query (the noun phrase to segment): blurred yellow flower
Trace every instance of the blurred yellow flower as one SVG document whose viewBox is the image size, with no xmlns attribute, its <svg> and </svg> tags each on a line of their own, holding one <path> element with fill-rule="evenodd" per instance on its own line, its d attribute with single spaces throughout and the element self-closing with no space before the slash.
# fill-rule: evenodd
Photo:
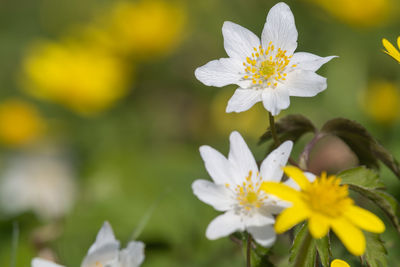
<svg viewBox="0 0 400 267">
<path fill-rule="evenodd" d="M 182 5 L 177 2 L 158 0 L 144 0 L 134 3 L 126 1 L 119 2 L 113 7 L 109 30 L 111 39 L 116 49 L 126 54 L 134 54 L 136 58 L 146 57 L 168 53 L 181 41 L 186 15 L 185 10 Z"/>
<path fill-rule="evenodd" d="M 394 47 L 387 39 L 383 38 L 382 41 L 383 45 L 386 49 L 386 52 L 384 49 L 384 52 L 393 58 L 400 63 L 400 54 L 399 50 Z M 400 36 L 398 36 L 397 41 L 398 48 L 400 49 Z"/>
<path fill-rule="evenodd" d="M 35 107 L 31 104 L 22 100 L 14 99 L 10 99 L 0 103 L 0 142 L 5 145 L 10 146 L 21 146 L 30 144 L 38 139 L 42 135 L 45 128 L 45 122 Z"/>
<path fill-rule="evenodd" d="M 68 40 L 67 42 L 43 42 L 33 47 L 29 52 L 23 63 L 23 69 L 24 73 L 23 84 L 27 92 L 36 97 L 56 102 L 61 104 L 83 115 L 89 115 L 97 113 L 110 107 L 115 101 L 119 99 L 127 93 L 127 70 L 125 65 L 117 58 L 106 51 L 84 43 L 80 43 Z"/>
<path fill-rule="evenodd" d="M 225 111 L 227 102 L 231 96 L 230 90 L 220 90 L 213 100 L 211 106 L 211 110 L 210 114 L 213 127 L 221 136 L 224 136 L 235 130 L 242 132 L 246 135 L 253 138 L 259 138 L 263 134 L 266 129 L 268 125 L 268 114 L 265 110 L 261 104 L 256 105 L 251 109 L 245 112 L 239 113 L 226 113 Z"/>
<path fill-rule="evenodd" d="M 362 95 L 361 101 L 362 107 L 366 114 L 376 121 L 383 124 L 390 124 L 397 120 L 400 116 L 400 89 L 393 83 L 385 81 L 375 81 L 367 88 L 366 92 Z"/>
<path fill-rule="evenodd" d="M 350 265 L 346 262 L 342 260 L 338 259 L 336 259 L 332 261 L 330 266 L 333 267 L 350 267 Z"/>
<path fill-rule="evenodd" d="M 369 211 L 355 205 L 354 201 L 350 198 L 347 185 L 340 185 L 341 179 L 335 176 L 328 176 L 324 172 L 319 178 L 309 173 L 305 173 L 301 170 L 292 166 L 288 166 L 284 168 L 285 174 L 292 179 L 292 184 L 287 184 L 272 182 L 264 182 L 260 188 L 268 194 L 272 194 L 283 200 L 287 201 L 293 205 L 291 206 L 278 215 L 275 225 L 275 229 L 278 234 L 283 233 L 304 220 L 308 220 L 308 226 L 310 234 L 316 239 L 321 238 L 328 234 L 331 228 L 347 249 L 354 255 L 359 256 L 364 253 L 366 246 L 366 241 L 361 229 L 374 233 L 382 233 L 385 229 L 384 223 L 375 215 Z"/>
<path fill-rule="evenodd" d="M 343 22 L 353 26 L 360 26 L 367 27 L 379 25 L 385 22 L 389 17 L 394 5 L 392 0 L 323 0 L 309 0 L 316 4 L 332 15 Z"/>
</svg>

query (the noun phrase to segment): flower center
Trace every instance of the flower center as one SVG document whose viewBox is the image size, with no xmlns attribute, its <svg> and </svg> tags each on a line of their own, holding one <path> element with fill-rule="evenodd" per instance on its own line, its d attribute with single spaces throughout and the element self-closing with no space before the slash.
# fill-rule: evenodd
<svg viewBox="0 0 400 267">
<path fill-rule="evenodd" d="M 327 177 L 326 173 L 322 173 L 321 177 L 317 178 L 309 187 L 302 191 L 302 196 L 304 200 L 309 206 L 312 210 L 316 212 L 321 213 L 330 217 L 335 217 L 340 216 L 343 212 L 348 206 L 353 204 L 353 200 L 348 197 L 349 194 L 347 185 L 340 185 L 341 179 L 335 176 L 331 176 Z"/>
<path fill-rule="evenodd" d="M 267 197 L 260 188 L 262 181 L 262 177 L 257 175 L 258 179 L 256 183 L 253 182 L 251 178 L 252 176 L 252 171 L 249 171 L 249 175 L 245 179 L 242 185 L 238 185 L 234 188 L 239 205 L 249 211 L 253 208 L 258 208 L 263 205 L 264 201 Z M 229 187 L 229 183 L 225 186 Z"/>
<path fill-rule="evenodd" d="M 278 83 L 286 80 L 287 73 L 285 72 L 292 56 L 287 57 L 286 52 L 280 49 L 282 48 L 275 49 L 274 45 L 270 41 L 268 48 L 264 50 L 260 45 L 258 49 L 254 47 L 254 53 L 252 53 L 251 57 L 247 57 L 245 62 L 243 63 L 245 74 L 243 77 L 243 79 L 252 81 L 252 84 L 264 85 L 264 87 L 276 87 Z M 296 65 L 291 65 L 292 68 L 296 67 Z"/>
</svg>

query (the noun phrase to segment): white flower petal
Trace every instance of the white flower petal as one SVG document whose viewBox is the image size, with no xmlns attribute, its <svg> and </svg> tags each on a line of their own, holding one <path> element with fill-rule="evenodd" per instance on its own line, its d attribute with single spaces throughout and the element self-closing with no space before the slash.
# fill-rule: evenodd
<svg viewBox="0 0 400 267">
<path fill-rule="evenodd" d="M 226 111 L 227 113 L 234 112 L 242 112 L 247 110 L 251 108 L 253 105 L 262 100 L 261 97 L 261 92 L 260 90 L 256 90 L 248 89 L 238 88 L 230 99 L 227 106 Z"/>
<path fill-rule="evenodd" d="M 313 71 L 314 72 L 318 70 L 322 65 L 328 62 L 332 59 L 338 57 L 336 56 L 321 57 L 310 53 L 302 52 L 297 52 L 296 54 L 295 52 L 290 62 L 290 64 L 295 64 L 299 68 L 303 70 Z"/>
<path fill-rule="evenodd" d="M 83 267 L 90 267 L 98 261 L 104 265 L 109 263 L 113 263 L 118 261 L 119 246 L 119 241 L 116 240 L 112 229 L 109 223 L 105 222 L 97 235 L 95 243 L 91 246 L 88 252 L 81 265 Z"/>
<path fill-rule="evenodd" d="M 306 97 L 310 97 L 314 96 L 323 91 L 327 88 L 327 83 L 326 78 L 319 75 L 312 71 L 298 70 L 297 71 L 289 72 L 287 76 L 287 80 L 283 86 L 289 91 L 290 96 Z"/>
<path fill-rule="evenodd" d="M 287 178 L 289 179 L 285 181 L 284 184 L 294 189 L 299 191 L 300 190 L 300 186 L 291 178 Z M 316 178 L 317 177 L 313 174 L 309 172 L 304 172 L 305 175 L 310 182 L 313 182 Z"/>
<path fill-rule="evenodd" d="M 314 173 L 308 172 L 304 172 L 305 176 L 307 177 L 310 182 L 314 182 L 316 178 L 316 175 L 312 174 Z"/>
<path fill-rule="evenodd" d="M 129 242 L 126 248 L 120 251 L 120 263 L 119 267 L 137 267 L 141 265 L 145 258 L 144 251 L 145 246 L 144 243 L 140 242 L 132 241 L 133 242 Z"/>
<path fill-rule="evenodd" d="M 291 178 L 287 178 L 289 179 L 285 181 L 284 184 L 298 191 L 300 191 L 300 186 Z"/>
<path fill-rule="evenodd" d="M 222 31 L 224 39 L 224 47 L 229 57 L 238 59 L 242 61 L 247 57 L 251 56 L 254 47 L 257 48 L 260 46 L 260 41 L 258 37 L 253 33 L 247 29 L 239 25 L 232 22 L 226 21 L 222 27 Z"/>
<path fill-rule="evenodd" d="M 65 266 L 59 265 L 58 264 L 39 258 L 34 258 L 31 263 L 31 266 L 34 267 L 63 267 Z"/>
<path fill-rule="evenodd" d="M 276 49 L 280 48 L 287 51 L 286 55 L 291 56 L 297 47 L 297 43 L 298 33 L 296 28 L 293 14 L 287 4 L 281 2 L 272 7 L 268 14 L 264 28 L 262 34 L 262 43 L 264 48 L 268 47 L 269 42 L 272 42 Z"/>
<path fill-rule="evenodd" d="M 247 229 L 248 231 L 252 236 L 255 241 L 259 244 L 264 247 L 268 247 L 272 245 L 275 241 L 276 239 L 276 235 L 274 229 L 272 225 L 265 225 L 267 226 L 255 227 L 257 226 L 250 227 Z"/>
<path fill-rule="evenodd" d="M 261 211 L 264 213 L 258 212 L 256 212 L 245 218 L 245 224 L 246 228 L 254 226 L 258 227 L 260 226 L 271 225 L 275 223 L 275 219 L 274 218 L 271 214 L 270 212 L 265 209 L 263 210 L 258 210 Z M 264 212 L 262 211 L 266 211 L 268 212 Z"/>
<path fill-rule="evenodd" d="M 206 237 L 211 240 L 214 240 L 228 235 L 237 231 L 244 231 L 245 227 L 244 228 L 244 224 L 241 220 L 241 216 L 240 218 L 239 215 L 235 214 L 234 211 L 227 211 L 227 212 L 215 218 L 208 226 L 206 232 Z"/>
<path fill-rule="evenodd" d="M 280 182 L 283 175 L 283 171 L 282 168 L 286 165 L 292 149 L 293 145 L 293 141 L 286 141 L 281 144 L 278 148 L 271 152 L 264 160 L 261 165 L 260 170 L 260 174 L 264 181 L 269 181 Z"/>
<path fill-rule="evenodd" d="M 243 138 L 237 131 L 233 131 L 230 135 L 230 149 L 228 158 L 232 165 L 236 170 L 235 176 L 238 180 L 237 179 L 238 184 L 241 184 L 249 174 L 250 170 L 252 173 L 252 178 L 254 179 L 257 177 L 258 167 L 253 155 Z"/>
<path fill-rule="evenodd" d="M 262 98 L 263 104 L 266 110 L 268 110 L 274 116 L 275 116 L 279 114 L 281 110 L 288 108 L 290 104 L 289 92 L 283 87 L 278 87 L 274 89 L 268 88 L 262 92 Z"/>
<path fill-rule="evenodd" d="M 229 58 L 223 58 L 211 61 L 195 70 L 195 74 L 196 78 L 204 84 L 208 86 L 212 86 L 221 87 L 231 84 L 243 84 L 238 80 L 241 80 L 243 75 L 243 66 L 241 61 L 237 59 Z"/>
<path fill-rule="evenodd" d="M 193 193 L 202 201 L 212 206 L 219 211 L 225 211 L 231 208 L 235 202 L 232 196 L 232 192 L 224 185 L 217 185 L 211 182 L 204 180 L 196 180 L 192 185 Z"/>
<path fill-rule="evenodd" d="M 112 244 L 113 245 L 119 247 L 119 241 L 116 240 L 111 226 L 106 220 L 103 225 L 102 227 L 97 234 L 95 243 L 90 247 L 88 253 L 91 253 L 100 248 L 106 245 Z"/>
<path fill-rule="evenodd" d="M 234 182 L 233 175 L 233 169 L 231 164 L 221 153 L 209 146 L 201 146 L 199 150 L 207 171 L 213 180 L 217 184 L 224 185 L 228 183 Z"/>
</svg>

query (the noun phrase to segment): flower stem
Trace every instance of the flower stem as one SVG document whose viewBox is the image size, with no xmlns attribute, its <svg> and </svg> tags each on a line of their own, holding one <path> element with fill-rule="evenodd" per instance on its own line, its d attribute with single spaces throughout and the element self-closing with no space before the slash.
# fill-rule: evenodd
<svg viewBox="0 0 400 267">
<path fill-rule="evenodd" d="M 251 267 L 251 251 L 252 241 L 252 237 L 250 233 L 248 233 L 247 238 L 247 243 L 246 260 L 246 267 Z"/>
<path fill-rule="evenodd" d="M 303 240 L 302 244 L 295 261 L 294 267 L 305 267 L 306 262 L 307 258 L 307 253 L 312 243 L 312 238 L 310 234 L 308 229 L 305 230 L 307 231 L 306 235 Z"/>
<path fill-rule="evenodd" d="M 275 120 L 273 115 L 269 112 L 269 120 L 271 135 L 274 141 L 275 145 L 275 147 L 278 147 L 281 143 L 279 139 L 276 131 Z M 295 160 L 293 160 L 290 156 L 288 160 L 289 162 L 289 163 L 297 167 L 298 167 L 298 165 Z"/>
<path fill-rule="evenodd" d="M 275 143 L 275 145 L 276 147 L 280 145 L 280 142 L 277 135 L 276 130 L 274 117 L 269 111 L 269 121 L 271 134 L 273 139 Z"/>
</svg>

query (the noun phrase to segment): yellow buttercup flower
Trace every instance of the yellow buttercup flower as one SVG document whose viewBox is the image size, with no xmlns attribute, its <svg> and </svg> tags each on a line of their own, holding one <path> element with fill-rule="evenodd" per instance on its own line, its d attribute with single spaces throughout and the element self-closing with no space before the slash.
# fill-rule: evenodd
<svg viewBox="0 0 400 267">
<path fill-rule="evenodd" d="M 182 6 L 175 2 L 158 0 L 143 0 L 135 3 L 125 1 L 121 1 L 114 6 L 110 23 L 110 37 L 115 40 L 114 45 L 116 49 L 128 54 L 134 54 L 137 58 L 146 57 L 169 53 L 181 40 L 186 15 L 185 10 Z"/>
<path fill-rule="evenodd" d="M 367 27 L 379 25 L 383 23 L 390 17 L 393 6 L 393 0 L 333 0 L 308 0 L 313 2 L 329 13 L 333 16 L 342 21 L 350 25 L 354 26 L 358 26 Z"/>
<path fill-rule="evenodd" d="M 366 210 L 355 205 L 353 200 L 349 196 L 348 185 L 341 185 L 341 179 L 335 176 L 327 176 L 325 172 L 319 177 L 310 179 L 298 168 L 291 166 L 284 167 L 284 172 L 298 184 L 293 187 L 280 183 L 268 182 L 263 182 L 262 189 L 267 193 L 275 195 L 283 200 L 290 202 L 292 206 L 284 210 L 277 218 L 275 225 L 275 229 L 277 233 L 282 233 L 286 231 L 304 220 L 308 220 L 309 231 L 314 238 L 321 238 L 325 236 L 331 228 L 349 251 L 356 256 L 363 255 L 366 245 L 365 237 L 360 229 L 375 233 L 381 233 L 385 230 L 385 226 L 381 220 L 374 214 Z M 299 190 L 296 190 L 298 185 Z"/>
<path fill-rule="evenodd" d="M 384 49 L 384 52 L 393 58 L 400 63 L 400 54 L 399 50 L 395 48 L 387 39 L 383 38 L 382 41 L 384 48 L 385 46 L 386 52 Z M 400 35 L 397 39 L 397 44 L 399 49 L 400 49 Z"/>
<path fill-rule="evenodd" d="M 361 103 L 362 107 L 366 114 L 370 116 L 374 121 L 384 124 L 390 124 L 396 121 L 400 116 L 400 88 L 396 84 L 386 81 L 376 81 L 371 84 L 363 94 L 361 99 Z"/>
<path fill-rule="evenodd" d="M 332 261 L 330 266 L 333 267 L 350 267 L 350 265 L 346 262 L 342 260 L 338 259 L 336 259 Z"/>
<path fill-rule="evenodd" d="M 37 140 L 42 135 L 45 128 L 45 122 L 35 107 L 31 103 L 16 99 L 10 99 L 0 103 L 0 142 L 5 145 L 10 146 L 20 146 L 29 144 Z"/>
<path fill-rule="evenodd" d="M 126 66 L 117 58 L 104 50 L 98 49 L 96 47 L 72 41 L 66 42 L 44 42 L 32 48 L 29 52 L 23 63 L 24 78 L 23 82 L 27 92 L 34 96 L 59 103 L 81 114 L 88 115 L 97 113 L 112 106 L 115 102 L 127 93 L 126 79 L 127 73 Z"/>
</svg>

